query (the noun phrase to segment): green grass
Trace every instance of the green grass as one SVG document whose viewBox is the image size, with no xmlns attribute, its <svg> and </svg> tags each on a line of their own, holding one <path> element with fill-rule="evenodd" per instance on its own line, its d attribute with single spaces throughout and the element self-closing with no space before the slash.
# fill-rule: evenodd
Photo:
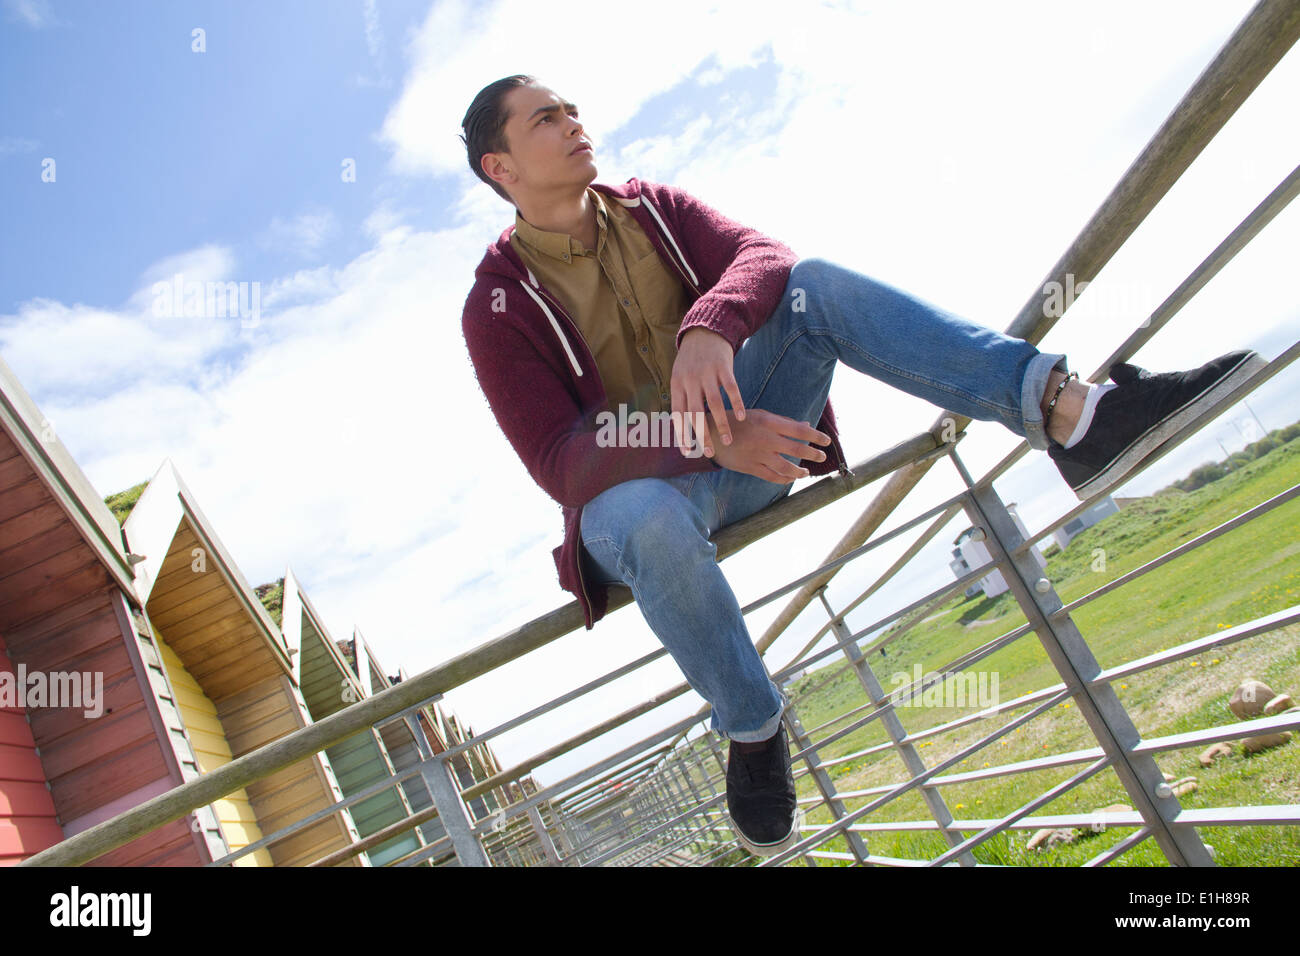
<svg viewBox="0 0 1300 956">
<path fill-rule="evenodd" d="M 284 578 L 282 577 L 275 581 L 256 586 L 254 590 L 260 600 L 277 627 L 282 625 L 282 610 Z"/>
<path fill-rule="evenodd" d="M 1300 502 L 1293 501 L 1078 609 L 1072 618 L 1103 668 L 1300 604 Z M 1046 574 L 1067 603 L 1300 482 L 1300 440 L 1295 438 L 1190 493 L 1171 489 L 1138 501 L 1074 538 L 1067 549 L 1049 558 Z M 1111 686 L 1145 739 L 1235 722 L 1226 702 L 1242 679 L 1256 678 L 1300 700 L 1300 627 L 1293 626 L 1156 668 Z M 1010 593 L 994 598 L 955 599 L 887 646 L 887 658 L 872 652 L 869 662 L 886 692 L 895 689 L 894 672 L 931 671 L 1025 622 Z M 1199 748 L 1159 754 L 1156 763 L 1174 777 L 1196 776 L 1199 789 L 1179 800 L 1185 808 L 1300 803 L 1300 739 L 1254 756 L 1243 755 L 1240 744 L 1208 770 L 1197 763 Z M 1097 745 L 1071 698 L 944 772 L 950 775 Z M 1012 811 L 1084 767 L 1074 764 L 935 788 L 955 818 L 993 819 Z M 1201 839 L 1215 848 L 1217 863 L 1224 865 L 1300 865 L 1300 827 L 1200 827 Z M 1079 865 L 1134 831 L 1116 828 L 1038 853 L 1024 849 L 1033 829 L 995 836 L 972 852 L 981 863 L 1044 866 Z M 1004 701 L 1061 681 L 1035 634 L 1030 633 L 971 667 L 998 675 L 997 696 Z M 806 729 L 867 702 L 856 675 L 846 670 L 818 690 L 810 690 L 832 672 L 825 668 L 794 683 L 791 698 Z M 828 769 L 840 793 L 907 780 L 901 759 L 892 747 Z M 1034 816 L 1090 811 L 1131 800 L 1109 767 L 1035 812 Z M 916 750 L 929 768 L 1029 709 L 1024 708 L 923 739 Z M 932 859 L 948 847 L 937 832 L 870 831 L 862 835 L 870 853 Z M 911 790 L 858 821 L 872 823 L 933 819 L 920 794 Z M 968 715 L 977 708 L 899 707 L 894 711 L 909 734 Z M 820 751 L 823 762 L 889 741 L 878 719 Z M 1110 865 L 1169 865 L 1150 837 Z M 829 823 L 829 813 L 820 807 L 808 814 L 808 823 Z M 816 793 L 812 778 L 797 781 L 801 798 Z M 843 837 L 828 842 L 822 849 L 847 852 Z M 844 801 L 850 811 L 865 805 L 865 797 Z M 813 735 L 820 740 L 847 721 Z"/>
<path fill-rule="evenodd" d="M 143 491 L 148 485 L 147 480 L 123 491 L 113 494 L 105 498 L 105 503 L 118 521 L 119 525 L 123 524 L 136 504 Z"/>
</svg>

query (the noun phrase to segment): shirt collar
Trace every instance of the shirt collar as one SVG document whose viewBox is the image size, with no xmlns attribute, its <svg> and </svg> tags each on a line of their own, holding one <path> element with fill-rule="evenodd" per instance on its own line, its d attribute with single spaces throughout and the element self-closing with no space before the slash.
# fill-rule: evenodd
<svg viewBox="0 0 1300 956">
<path fill-rule="evenodd" d="M 565 262 L 571 262 L 571 256 L 577 256 L 587 251 L 580 241 L 564 233 L 541 230 L 529 223 L 517 212 L 516 216 L 515 231 L 518 238 L 537 252 Z M 599 233 L 603 234 L 608 227 L 609 213 L 604 200 L 597 191 L 588 187 L 587 192 L 590 200 L 595 205 Z"/>
</svg>

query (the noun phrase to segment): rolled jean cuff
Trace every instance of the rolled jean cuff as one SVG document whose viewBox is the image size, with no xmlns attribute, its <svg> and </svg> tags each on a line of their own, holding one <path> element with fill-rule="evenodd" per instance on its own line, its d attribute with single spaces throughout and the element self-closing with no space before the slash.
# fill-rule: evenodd
<svg viewBox="0 0 1300 956">
<path fill-rule="evenodd" d="M 1027 366 L 1022 388 L 1022 409 L 1024 434 L 1031 448 L 1042 450 L 1048 449 L 1049 442 L 1044 426 L 1041 407 L 1051 371 L 1057 368 L 1064 372 L 1068 368 L 1064 354 L 1040 353 L 1032 358 Z"/>
<path fill-rule="evenodd" d="M 752 731 L 739 731 L 727 732 L 720 729 L 715 724 L 712 728 L 714 732 L 727 739 L 743 743 L 765 742 L 777 733 L 785 709 L 789 704 L 788 698 L 773 684 L 773 689 L 780 700 L 777 711 L 757 729 Z"/>
</svg>

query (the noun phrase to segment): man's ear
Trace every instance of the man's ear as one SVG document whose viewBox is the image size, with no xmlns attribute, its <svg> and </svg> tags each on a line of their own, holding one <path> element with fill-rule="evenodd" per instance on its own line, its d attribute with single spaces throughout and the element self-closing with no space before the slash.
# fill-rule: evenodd
<svg viewBox="0 0 1300 956">
<path fill-rule="evenodd" d="M 515 184 L 519 178 L 508 161 L 509 153 L 484 153 L 480 160 L 481 168 L 488 177 L 495 182 L 505 187 Z"/>
</svg>

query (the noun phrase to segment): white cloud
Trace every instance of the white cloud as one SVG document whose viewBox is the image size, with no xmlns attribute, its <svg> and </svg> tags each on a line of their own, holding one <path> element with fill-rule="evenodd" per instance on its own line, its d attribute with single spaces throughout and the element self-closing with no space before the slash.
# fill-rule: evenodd
<svg viewBox="0 0 1300 956">
<path fill-rule="evenodd" d="M 175 382 L 187 379 L 235 342 L 239 318 L 217 318 L 215 311 L 195 317 L 173 309 L 173 289 L 182 289 L 180 302 L 184 304 L 184 289 L 232 279 L 233 262 L 227 250 L 211 246 L 167 258 L 146 269 L 137 291 L 121 309 L 113 310 L 79 304 L 67 305 L 42 298 L 20 303 L 17 314 L 0 321 L 0 345 L 31 391 L 86 401 L 119 393 L 141 383 Z"/>
<path fill-rule="evenodd" d="M 646 18 L 642 7 L 630 3 L 603 6 L 599 17 L 557 18 L 551 8 L 521 0 L 508 0 L 489 6 L 461 0 L 436 4 L 410 45 L 411 66 L 401 96 L 385 120 L 382 136 L 394 150 L 394 165 L 402 172 L 445 173 L 467 171 L 464 149 L 457 138 L 464 112 L 476 92 L 496 78 L 526 72 L 578 103 L 598 143 L 603 133 L 620 128 L 652 97 L 676 84 L 707 59 L 716 60 L 716 69 L 731 69 L 748 63 L 767 42 L 770 26 L 788 16 L 776 2 L 704 4 L 675 0 L 657 5 L 655 17 Z M 617 50 L 618 82 L 593 82 L 593 67 L 611 50 Z"/>
<path fill-rule="evenodd" d="M 265 250 L 288 251 L 301 257 L 311 257 L 320 251 L 322 247 L 338 230 L 338 224 L 333 212 L 327 209 L 322 211 L 303 213 L 290 220 L 275 216 L 257 240 L 259 246 Z"/>
<path fill-rule="evenodd" d="M 8 19 L 20 21 L 27 26 L 38 30 L 57 22 L 50 0 L 3 0 Z"/>
<path fill-rule="evenodd" d="M 388 87 L 390 82 L 386 66 L 384 46 L 384 35 L 377 0 L 362 0 L 362 12 L 367 53 L 375 71 L 375 75 L 355 74 L 352 81 L 358 86 L 364 88 L 376 87 L 381 88 Z"/>
<path fill-rule="evenodd" d="M 377 0 L 363 0 L 363 12 L 367 50 L 372 58 L 377 59 L 382 55 L 383 41 L 383 35 L 379 19 Z"/>
<path fill-rule="evenodd" d="M 376 208 L 363 222 L 363 229 L 368 238 L 377 242 L 382 242 L 405 238 L 411 232 L 405 225 L 403 212 L 386 201 Z"/>
</svg>

